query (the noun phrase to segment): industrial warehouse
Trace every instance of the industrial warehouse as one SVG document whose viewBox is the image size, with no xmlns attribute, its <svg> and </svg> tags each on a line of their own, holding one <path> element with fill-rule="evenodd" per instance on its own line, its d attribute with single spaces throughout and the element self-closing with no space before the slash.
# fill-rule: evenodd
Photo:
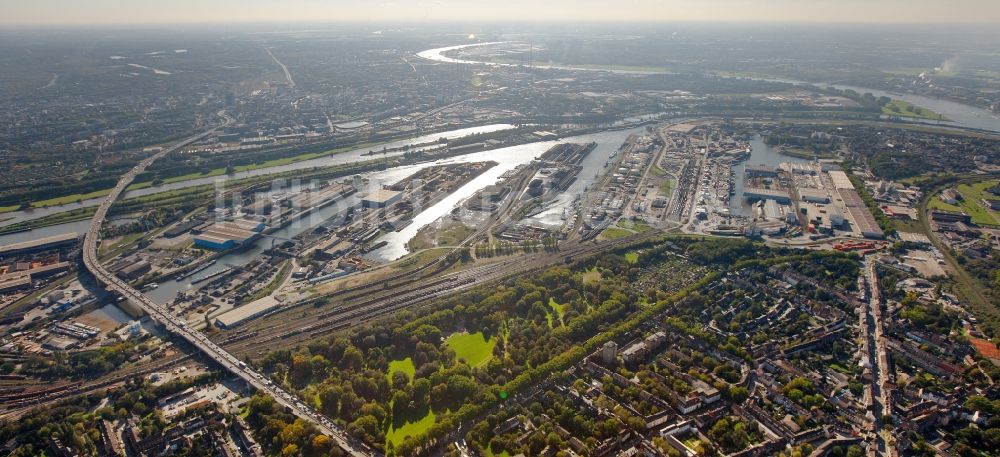
<svg viewBox="0 0 1000 457">
<path fill-rule="evenodd" d="M 266 227 L 264 223 L 244 218 L 231 221 L 218 222 L 210 226 L 194 236 L 195 245 L 199 247 L 215 250 L 222 250 L 231 249 L 249 242 L 257 238 Z"/>
<path fill-rule="evenodd" d="M 747 186 L 742 194 L 744 198 L 757 202 L 758 227 L 762 234 L 778 233 L 783 230 L 782 223 L 794 226 L 804 225 L 806 231 L 816 237 L 847 234 L 870 239 L 882 239 L 884 234 L 871 212 L 855 188 L 847 174 L 834 165 L 816 163 L 807 164 L 784 163 L 776 168 L 746 166 Z"/>
</svg>

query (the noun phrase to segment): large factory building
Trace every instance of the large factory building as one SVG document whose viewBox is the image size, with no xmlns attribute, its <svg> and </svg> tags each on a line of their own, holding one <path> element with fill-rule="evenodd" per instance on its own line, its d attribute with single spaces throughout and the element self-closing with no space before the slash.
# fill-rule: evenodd
<svg viewBox="0 0 1000 457">
<path fill-rule="evenodd" d="M 257 237 L 265 228 L 265 223 L 247 219 L 238 219 L 233 221 L 219 222 L 210 226 L 200 233 L 194 236 L 195 246 L 213 250 L 224 250 L 231 249 L 251 241 Z"/>
</svg>

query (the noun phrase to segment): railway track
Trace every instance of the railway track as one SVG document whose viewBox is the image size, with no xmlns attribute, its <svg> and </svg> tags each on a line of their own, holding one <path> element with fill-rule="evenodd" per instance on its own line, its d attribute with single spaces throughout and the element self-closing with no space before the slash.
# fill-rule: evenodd
<svg viewBox="0 0 1000 457">
<path fill-rule="evenodd" d="M 301 341 L 318 337 L 359 324 L 377 319 L 390 313 L 420 305 L 434 299 L 454 294 L 470 288 L 549 266 L 562 262 L 567 258 L 581 258 L 653 237 L 656 233 L 648 232 L 601 244 L 579 244 L 559 252 L 533 255 L 529 260 L 521 257 L 463 271 L 426 283 L 421 283 L 401 290 L 397 288 L 375 291 L 379 295 L 363 294 L 351 297 L 363 297 L 363 300 L 352 302 L 350 298 L 329 311 L 271 326 L 266 330 L 244 331 L 221 341 L 230 351 L 243 355 L 255 355 L 263 345 L 269 348 L 293 346 Z M 359 287 L 355 291 L 364 289 Z"/>
<path fill-rule="evenodd" d="M 270 349 L 295 345 L 302 341 L 322 336 L 382 317 L 396 311 L 420 305 L 436 298 L 441 298 L 475 287 L 563 262 L 569 257 L 575 260 L 651 238 L 657 234 L 647 232 L 604 243 L 575 244 L 557 253 L 536 254 L 527 259 L 519 257 L 454 273 L 428 283 L 415 284 L 420 280 L 436 274 L 438 269 L 414 278 L 409 276 L 418 271 L 427 271 L 436 261 L 420 269 L 393 276 L 394 280 L 404 281 L 386 290 L 377 283 L 369 283 L 342 290 L 350 294 L 343 304 L 323 313 L 271 327 L 266 330 L 250 328 L 233 331 L 219 341 L 219 345 L 236 354 L 254 356 L 261 346 Z M 156 362 L 135 364 L 114 374 L 88 382 L 67 383 L 47 391 L 37 389 L 34 394 L 20 399 L 0 397 L 0 419 L 15 420 L 35 408 L 54 404 L 72 397 L 122 385 L 130 377 L 149 374 L 167 369 L 191 359 L 191 355 L 179 354 Z M 30 387 L 48 385 L 40 382 L 29 381 Z"/>
<path fill-rule="evenodd" d="M 353 296 L 328 311 L 270 326 L 266 330 L 260 329 L 248 332 L 223 341 L 228 349 L 237 353 L 246 354 L 257 351 L 263 345 L 274 343 L 284 345 L 300 340 L 304 337 L 316 337 L 351 325 L 371 320 L 392 311 L 399 310 L 433 297 L 440 297 L 468 287 L 477 282 L 476 277 L 488 275 L 506 266 L 506 263 L 483 266 L 451 275 L 432 281 L 415 285 L 402 290 L 397 288 Z"/>
<path fill-rule="evenodd" d="M 33 390 L 23 390 L 14 395 L 0 395 L 0 419 L 13 420 L 34 409 L 42 406 L 54 404 L 73 397 L 123 385 L 127 379 L 136 376 L 142 376 L 167 369 L 190 359 L 190 355 L 180 354 L 157 362 L 151 365 L 143 364 L 137 364 L 112 375 L 90 381 L 78 381 L 48 388 Z"/>
</svg>

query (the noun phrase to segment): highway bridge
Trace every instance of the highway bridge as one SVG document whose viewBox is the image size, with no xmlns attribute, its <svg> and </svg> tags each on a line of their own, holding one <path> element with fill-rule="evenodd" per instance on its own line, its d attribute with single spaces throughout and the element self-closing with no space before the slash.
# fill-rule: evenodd
<svg viewBox="0 0 1000 457">
<path fill-rule="evenodd" d="M 95 277 L 111 291 L 120 295 L 138 306 L 152 319 L 172 334 L 187 341 L 194 347 L 226 369 L 238 376 L 259 391 L 270 395 L 278 403 L 290 409 L 296 416 L 312 423 L 324 434 L 332 438 L 340 447 L 357 457 L 378 455 L 360 440 L 353 438 L 337 425 L 296 398 L 210 340 L 203 333 L 191 328 L 165 308 L 157 304 L 103 267 L 98 258 L 98 248 L 100 228 L 110 208 L 137 176 L 158 159 L 187 145 L 207 137 L 214 132 L 214 128 L 210 130 L 183 140 L 143 160 L 122 177 L 111 192 L 98 208 L 85 235 L 83 250 L 84 265 Z M 232 121 L 227 116 L 226 126 Z"/>
</svg>

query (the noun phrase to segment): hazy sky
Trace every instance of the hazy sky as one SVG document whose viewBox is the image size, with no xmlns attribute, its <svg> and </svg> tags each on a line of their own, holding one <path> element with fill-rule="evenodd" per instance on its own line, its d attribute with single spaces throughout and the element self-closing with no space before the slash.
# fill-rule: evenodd
<svg viewBox="0 0 1000 457">
<path fill-rule="evenodd" d="M 354 21 L 560 21 L 753 21 L 862 22 L 973 22 L 1000 23 L 1000 1 L 994 0 L 0 0 L 0 24 L 119 24 L 217 22 Z"/>
</svg>

